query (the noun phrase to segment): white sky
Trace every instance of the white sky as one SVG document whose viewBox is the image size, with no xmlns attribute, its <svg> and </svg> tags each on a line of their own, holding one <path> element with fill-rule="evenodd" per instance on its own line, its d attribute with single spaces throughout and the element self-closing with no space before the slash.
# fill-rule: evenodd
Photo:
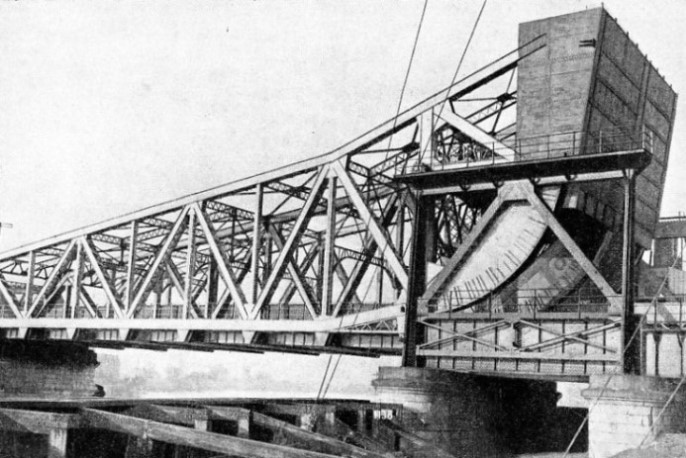
<svg viewBox="0 0 686 458">
<path fill-rule="evenodd" d="M 15 226 L 0 233 L 0 249 L 3 250 L 217 185 L 332 149 L 394 115 L 423 2 L 365 1 L 274 2 L 260 1 L 145 1 L 62 1 L 56 2 L 0 2 L 0 220 Z M 405 100 L 406 107 L 449 83 L 481 2 L 430 0 Z M 641 1 L 605 1 L 605 5 L 679 93 L 683 93 L 686 56 L 683 23 L 686 11 L 686 0 Z M 546 0 L 489 0 L 461 74 L 484 64 L 517 47 L 517 23 L 597 6 L 599 2 Z M 684 100 L 679 106 L 662 214 L 686 211 L 686 173 L 684 169 Z"/>
</svg>

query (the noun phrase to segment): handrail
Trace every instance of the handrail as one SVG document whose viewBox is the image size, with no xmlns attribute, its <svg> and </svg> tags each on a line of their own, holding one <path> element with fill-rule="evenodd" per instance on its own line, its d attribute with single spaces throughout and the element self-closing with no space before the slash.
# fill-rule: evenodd
<svg viewBox="0 0 686 458">
<path fill-rule="evenodd" d="M 592 288 L 580 288 L 569 291 L 565 291 L 559 288 L 544 288 L 518 289 L 509 294 L 487 290 L 480 291 L 481 299 L 473 300 L 475 290 L 469 290 L 455 288 L 446 292 L 438 303 L 440 312 L 446 313 L 450 316 L 454 313 L 462 313 L 467 312 L 496 314 L 505 312 L 510 313 L 519 313 L 526 312 L 534 314 L 553 310 L 575 312 L 580 315 L 591 311 L 595 312 L 604 311 L 609 307 L 609 297 Z"/>
<path fill-rule="evenodd" d="M 446 168 L 463 168 L 492 166 L 497 164 L 533 162 L 589 155 L 604 154 L 616 152 L 642 150 L 652 154 L 653 140 L 652 132 L 644 127 L 640 133 L 629 134 L 619 129 L 607 129 L 592 131 L 571 131 L 520 138 L 490 144 L 483 144 L 473 141 L 458 143 L 448 151 L 442 151 L 434 146 L 432 150 L 428 150 L 407 169 L 407 173 L 440 170 Z"/>
</svg>

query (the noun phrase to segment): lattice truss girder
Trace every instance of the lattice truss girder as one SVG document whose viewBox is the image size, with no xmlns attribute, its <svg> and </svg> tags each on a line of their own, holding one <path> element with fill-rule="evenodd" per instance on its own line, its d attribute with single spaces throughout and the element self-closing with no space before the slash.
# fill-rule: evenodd
<svg viewBox="0 0 686 458">
<path fill-rule="evenodd" d="M 230 195 L 188 203 L 155 215 L 137 218 L 94 233 L 86 233 L 3 260 L 0 266 L 5 303 L 20 318 L 39 317 L 156 318 L 174 310 L 175 318 L 230 318 L 253 319 L 273 305 L 298 304 L 306 308 L 306 319 L 339 314 L 345 306 L 362 304 L 358 285 L 369 287 L 370 277 L 388 288 L 366 302 L 380 298 L 394 304 L 406 289 L 407 277 L 405 270 L 407 241 L 396 236 L 397 226 L 406 226 L 412 213 L 411 196 L 401 193 L 369 176 L 362 177 L 350 169 L 360 170 L 360 163 L 348 168 L 338 160 L 284 179 L 265 184 L 257 183 Z M 253 209 L 247 205 L 237 206 L 242 201 L 252 201 Z"/>
<path fill-rule="evenodd" d="M 505 352 L 509 357 L 544 351 L 558 354 L 575 355 L 582 360 L 584 355 L 589 354 L 589 349 L 600 350 L 602 354 L 618 355 L 618 338 L 614 340 L 608 339 L 607 332 L 619 328 L 621 324 L 619 320 L 612 320 L 605 317 L 593 319 L 576 317 L 572 314 L 565 314 L 548 315 L 544 314 L 540 317 L 525 317 L 507 318 L 476 321 L 463 319 L 462 328 L 459 320 L 424 318 L 421 323 L 431 330 L 429 340 L 419 346 L 420 350 L 446 350 L 445 355 L 458 355 L 453 350 L 468 350 L 461 355 L 468 355 L 472 352 Z M 510 339 L 495 338 L 496 330 L 511 331 L 505 335 Z M 464 325 L 469 326 L 470 330 L 463 330 Z M 471 344 L 466 346 L 461 343 Z"/>
<path fill-rule="evenodd" d="M 418 347 L 418 355 L 425 358 L 428 366 L 467 369 L 474 366 L 482 371 L 503 371 L 559 377 L 585 377 L 594 373 L 606 373 L 615 371 L 620 361 L 621 347 L 621 320 L 599 315 L 576 316 L 570 312 L 526 317 L 520 316 L 469 319 L 465 317 L 452 319 L 445 317 L 438 318 L 426 317 L 421 321 L 427 330 L 427 340 Z"/>
<path fill-rule="evenodd" d="M 514 132 L 512 124 L 501 127 L 516 99 L 512 83 L 518 60 L 542 47 L 537 39 L 486 66 L 331 153 L 25 247 L 2 254 L 0 258 L 0 300 L 3 328 L 15 326 L 14 319 L 29 327 L 44 318 L 59 319 L 117 320 L 120 327 L 135 319 L 252 321 L 257 319 L 320 320 L 404 303 L 408 284 L 409 242 L 416 203 L 411 193 L 392 179 L 429 158 L 457 154 L 455 148 L 484 148 L 503 142 Z M 444 256 L 449 256 L 478 219 L 478 212 L 448 195 L 437 217 L 444 233 Z M 384 323 L 389 317 L 373 316 L 368 323 Z M 368 325 L 361 321 L 349 323 L 350 331 Z M 346 331 L 332 320 L 332 331 Z"/>
</svg>

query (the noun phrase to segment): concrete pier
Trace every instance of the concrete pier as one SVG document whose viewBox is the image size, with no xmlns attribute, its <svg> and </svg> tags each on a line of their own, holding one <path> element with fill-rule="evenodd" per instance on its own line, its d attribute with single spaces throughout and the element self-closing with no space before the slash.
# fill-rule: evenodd
<svg viewBox="0 0 686 458">
<path fill-rule="evenodd" d="M 403 404 L 403 416 L 393 421 L 424 442 L 408 440 L 401 435 L 400 448 L 418 457 L 439 456 L 441 451 L 456 457 L 504 457 L 527 453 L 563 452 L 585 416 L 585 409 L 557 407 L 559 396 L 555 382 L 548 381 L 487 377 L 429 368 L 387 368 L 383 367 L 374 383 L 379 402 Z M 587 447 L 585 428 L 571 452 L 584 452 Z M 430 444 L 433 450 L 426 447 Z"/>
<path fill-rule="evenodd" d="M 382 367 L 374 384 L 379 402 L 402 403 L 404 408 L 401 422 L 403 427 L 444 451 L 455 456 L 473 456 L 488 457 L 503 456 L 505 452 L 504 444 L 500 443 L 496 428 L 498 406 L 494 403 L 487 388 L 482 385 L 477 377 L 440 370 L 417 368 L 398 368 Z M 413 456 L 422 457 L 436 456 L 435 450 L 420 450 L 407 441 L 400 441 L 401 448 L 411 452 Z"/>
<path fill-rule="evenodd" d="M 686 433 L 686 387 L 682 386 L 661 415 L 664 406 L 678 385 L 678 380 L 646 376 L 626 375 L 603 376 L 591 376 L 589 388 L 582 393 L 591 407 L 589 419 L 589 455 L 598 458 L 610 457 L 624 450 L 636 448 L 650 444 L 661 434 L 678 433 Z"/>
</svg>

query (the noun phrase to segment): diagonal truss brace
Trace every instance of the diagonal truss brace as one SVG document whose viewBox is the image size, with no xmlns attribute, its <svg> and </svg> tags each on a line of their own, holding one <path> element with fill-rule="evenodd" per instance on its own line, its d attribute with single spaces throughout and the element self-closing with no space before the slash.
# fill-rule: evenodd
<svg viewBox="0 0 686 458">
<path fill-rule="evenodd" d="M 250 318 L 255 319 L 260 311 L 269 301 L 287 265 L 287 261 L 291 260 L 293 250 L 296 248 L 304 230 L 312 215 L 312 211 L 316 205 L 323 191 L 324 184 L 329 167 L 324 165 L 320 170 L 316 178 L 309 196 L 293 226 L 293 227 L 278 257 L 258 299 L 250 312 Z"/>
<path fill-rule="evenodd" d="M 70 260 L 75 249 L 76 240 L 72 239 L 54 267 L 50 275 L 46 280 L 38 295 L 34 298 L 31 306 L 24 316 L 31 317 L 36 310 L 48 295 L 55 282 L 58 282 Z"/>
<path fill-rule="evenodd" d="M 307 272 L 311 267 L 314 262 L 314 259 L 320 254 L 321 248 L 319 244 L 315 244 L 300 263 L 299 272 Z M 282 295 L 279 304 L 280 307 L 285 306 L 290 300 L 295 293 L 296 287 L 294 283 L 290 283 Z"/>
<path fill-rule="evenodd" d="M 333 170 L 338 178 L 367 228 L 381 250 L 382 256 L 388 263 L 391 269 L 401 284 L 403 289 L 407 291 L 408 280 L 408 276 L 403 263 L 393 244 L 387 231 L 381 226 L 367 206 L 359 191 L 341 163 L 341 161 L 335 161 L 332 165 Z"/>
<path fill-rule="evenodd" d="M 520 320 L 517 322 L 527 326 L 553 335 L 557 337 L 534 344 L 520 348 L 520 351 L 536 351 L 543 348 L 560 344 L 570 340 L 592 347 L 600 349 L 609 353 L 617 353 L 617 350 L 608 346 L 598 344 L 591 342 L 587 339 L 588 336 L 609 330 L 620 326 L 620 322 L 615 322 L 593 328 L 581 330 L 565 334 L 537 324 L 524 320 Z"/>
<path fill-rule="evenodd" d="M 349 277 L 345 279 L 346 275 L 339 276 L 344 286 L 343 290 L 339 297 L 332 315 L 337 317 L 345 303 L 352 299 L 359 303 L 362 301 L 357 296 L 356 290 L 365 274 L 373 256 L 377 249 L 378 244 L 373 236 L 367 235 L 363 245 L 362 254 L 363 252 L 363 259 L 358 261 L 355 266 Z M 387 227 L 391 220 L 398 211 L 398 195 L 395 194 L 390 196 L 383 210 L 383 227 Z"/>
<path fill-rule="evenodd" d="M 312 318 L 316 318 L 317 314 L 314 305 L 316 301 L 311 295 L 309 290 L 304 283 L 299 270 L 291 258 L 287 263 L 287 269 L 298 292 L 304 302 L 306 307 Z M 269 233 L 275 242 L 278 249 L 282 250 L 284 246 L 284 242 L 281 236 L 275 228 L 270 225 L 269 229 Z"/>
<path fill-rule="evenodd" d="M 174 224 L 143 280 L 127 313 L 127 318 L 133 318 L 137 310 L 145 301 L 148 296 L 151 289 L 152 283 L 158 271 L 166 262 L 181 235 L 186 224 L 186 218 L 191 206 L 185 206 L 177 218 Z"/>
<path fill-rule="evenodd" d="M 431 323 L 426 320 L 421 321 L 421 325 L 441 331 L 449 336 L 437 340 L 433 340 L 420 345 L 419 350 L 426 350 L 433 349 L 442 344 L 460 340 L 468 340 L 490 348 L 497 352 L 506 352 L 510 354 L 537 352 L 546 348 L 564 344 L 570 342 L 574 342 L 601 350 L 607 353 L 616 354 L 619 350 L 610 346 L 589 341 L 589 337 L 596 334 L 611 330 L 620 326 L 618 321 L 613 322 L 602 325 L 567 333 L 563 333 L 529 321 L 520 319 L 512 320 L 504 319 L 463 333 L 457 332 L 452 329 Z M 505 347 L 496 343 L 478 338 L 477 335 L 503 327 L 513 327 L 519 325 L 529 327 L 554 336 L 554 337 L 524 346 L 513 348 Z"/>
<path fill-rule="evenodd" d="M 621 299 L 594 265 L 592 261 L 588 259 L 581 249 L 557 220 L 552 212 L 534 191 L 533 186 L 524 187 L 525 194 L 528 201 L 541 216 L 547 225 L 570 253 L 588 276 L 592 280 L 609 302 L 612 311 L 618 311 L 622 309 Z"/>
<path fill-rule="evenodd" d="M 211 251 L 214 257 L 221 275 L 242 318 L 244 319 L 248 318 L 249 314 L 246 308 L 246 300 L 245 295 L 231 267 L 228 259 L 224 251 L 220 246 L 214 228 L 198 204 L 199 203 L 193 203 L 192 208 L 204 233 Z"/>
<path fill-rule="evenodd" d="M 115 289 L 107 275 L 103 271 L 97 256 L 90 241 L 84 236 L 78 239 L 81 247 L 101 283 L 103 290 L 105 293 L 118 318 L 124 318 L 125 316 L 122 305 L 120 301 L 115 293 Z"/>
<path fill-rule="evenodd" d="M 467 340 L 472 341 L 484 346 L 493 348 L 498 351 L 509 351 L 510 349 L 492 342 L 491 342 L 475 337 L 479 334 L 503 326 L 509 326 L 509 322 L 505 320 L 501 320 L 487 326 L 469 331 L 464 333 L 460 333 L 425 321 L 421 321 L 421 324 L 427 327 L 435 329 L 450 335 L 451 336 L 435 341 L 428 342 L 419 346 L 419 348 L 424 349 L 452 341 L 459 340 Z"/>
<path fill-rule="evenodd" d="M 23 317 L 23 315 L 17 306 L 14 298 L 7 288 L 4 281 L 0 275 L 0 293 L 5 300 L 16 317 L 19 318 Z"/>
<path fill-rule="evenodd" d="M 169 277 L 171 282 L 171 286 L 183 297 L 186 291 L 185 285 L 181 281 L 181 276 L 176 265 L 168 260 L 165 265 L 165 269 Z M 196 305 L 191 298 L 190 301 L 190 306 L 188 310 L 192 318 L 199 318 L 198 310 Z M 182 314 L 182 318 L 185 319 L 187 318 L 185 311 Z"/>
<path fill-rule="evenodd" d="M 515 159 L 515 151 L 481 129 L 469 121 L 454 113 L 448 106 L 444 106 L 444 109 L 440 111 L 440 118 L 447 123 L 482 145 L 492 148 L 494 153 L 510 161 Z"/>
<path fill-rule="evenodd" d="M 458 267 L 466 258 L 473 249 L 480 238 L 484 233 L 497 214 L 500 208 L 507 202 L 514 199 L 512 185 L 508 183 L 500 190 L 494 200 L 483 214 L 476 225 L 469 233 L 466 239 L 448 261 L 445 266 L 434 280 L 427 288 L 421 299 L 422 303 L 428 303 L 435 299 L 450 280 Z"/>
</svg>

